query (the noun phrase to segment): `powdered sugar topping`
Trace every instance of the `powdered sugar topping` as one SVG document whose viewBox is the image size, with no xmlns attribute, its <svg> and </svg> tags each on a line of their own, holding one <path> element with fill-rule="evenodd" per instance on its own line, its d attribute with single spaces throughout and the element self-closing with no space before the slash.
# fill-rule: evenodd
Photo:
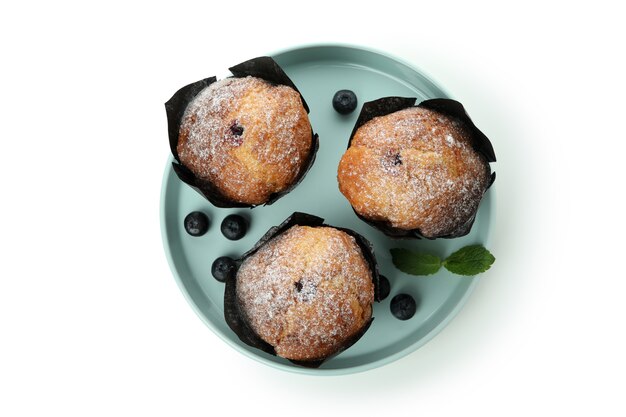
<svg viewBox="0 0 626 417">
<path fill-rule="evenodd" d="M 413 107 L 381 117 L 375 118 L 359 128 L 352 141 L 351 146 L 342 159 L 339 169 L 340 189 L 359 213 L 372 220 L 389 221 L 392 226 L 406 230 L 417 229 L 425 236 L 439 236 L 451 234 L 471 220 L 489 183 L 490 167 L 483 157 L 472 149 L 468 134 L 460 123 L 429 110 Z"/>
<path fill-rule="evenodd" d="M 301 103 L 299 93 L 285 85 L 274 86 L 259 78 L 246 77 L 242 78 L 227 78 L 213 83 L 200 92 L 188 106 L 183 117 L 179 134 L 178 152 L 181 162 L 200 178 L 210 181 L 233 200 L 245 202 L 245 198 L 262 199 L 289 186 L 301 169 L 302 162 L 306 159 L 311 148 L 311 133 L 307 115 Z"/>
<path fill-rule="evenodd" d="M 309 360 L 323 357 L 338 349 L 347 338 L 359 331 L 371 316 L 371 304 L 373 300 L 373 286 L 371 273 L 354 238 L 336 229 L 325 227 L 315 228 L 303 226 L 294 226 L 269 242 L 244 262 L 237 274 L 237 298 L 243 312 L 254 331 L 262 338 L 274 346 L 279 355 L 293 359 Z"/>
</svg>

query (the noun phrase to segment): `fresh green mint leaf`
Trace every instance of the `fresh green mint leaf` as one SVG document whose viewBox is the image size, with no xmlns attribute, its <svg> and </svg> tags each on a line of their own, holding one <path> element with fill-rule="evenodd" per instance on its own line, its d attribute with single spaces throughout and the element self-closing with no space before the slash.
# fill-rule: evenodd
<svg viewBox="0 0 626 417">
<path fill-rule="evenodd" d="M 471 245 L 462 248 L 452 254 L 442 262 L 443 266 L 451 272 L 459 275 L 472 276 L 487 271 L 495 261 L 495 257 L 485 248 L 481 245 Z"/>
<path fill-rule="evenodd" d="M 408 274 L 415 275 L 428 275 L 435 274 L 440 268 L 442 263 L 439 257 L 432 255 L 412 252 L 408 250 L 399 248 L 395 248 L 390 250 L 392 256 L 392 260 L 395 266 L 400 270 Z"/>
</svg>

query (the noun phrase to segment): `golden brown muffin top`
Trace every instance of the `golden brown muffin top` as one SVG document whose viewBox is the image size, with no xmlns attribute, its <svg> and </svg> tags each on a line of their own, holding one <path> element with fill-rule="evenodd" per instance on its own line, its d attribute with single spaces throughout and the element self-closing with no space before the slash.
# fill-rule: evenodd
<svg viewBox="0 0 626 417">
<path fill-rule="evenodd" d="M 254 205 L 266 202 L 271 194 L 285 190 L 294 182 L 304 165 L 311 150 L 311 126 L 298 92 L 288 86 L 271 84 L 261 79 L 249 76 L 244 78 L 226 78 L 208 86 L 189 104 L 182 119 L 177 150 L 181 163 L 188 168 L 198 177 L 213 183 L 223 195 L 233 201 Z"/>
<path fill-rule="evenodd" d="M 412 107 L 380 117 L 376 117 L 359 128 L 352 139 L 351 145 L 340 161 L 338 172 L 339 189 L 359 214 L 370 220 L 389 222 L 392 227 L 406 230 L 419 229 L 422 235 L 429 237 L 445 236 L 452 234 L 474 216 L 482 197 L 490 182 L 490 168 L 485 158 L 472 149 L 469 135 L 458 121 L 436 112 L 418 107 Z"/>
<path fill-rule="evenodd" d="M 340 350 L 349 338 L 358 333 L 371 318 L 374 293 L 372 274 L 355 239 L 343 231 L 329 227 L 294 226 L 268 242 L 242 264 L 237 274 L 237 298 L 241 313 L 258 336 L 273 346 L 278 356 L 296 360 L 317 360 L 325 358 Z"/>
</svg>

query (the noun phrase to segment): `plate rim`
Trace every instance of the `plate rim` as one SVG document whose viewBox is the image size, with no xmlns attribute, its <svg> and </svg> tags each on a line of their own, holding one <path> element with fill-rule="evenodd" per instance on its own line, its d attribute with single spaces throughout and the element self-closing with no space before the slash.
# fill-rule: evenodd
<svg viewBox="0 0 626 417">
<path fill-rule="evenodd" d="M 416 351 L 435 337 L 455 318 L 467 303 L 467 301 L 480 281 L 480 276 L 462 278 L 472 280 L 452 310 L 432 329 L 423 337 L 414 343 L 392 354 L 371 362 L 359 365 L 331 369 L 319 368 L 313 369 L 288 365 L 269 360 L 248 350 L 236 343 L 227 336 L 202 313 L 184 284 L 176 267 L 167 233 L 166 212 L 167 183 L 172 171 L 173 155 L 168 155 L 161 182 L 159 212 L 161 235 L 163 247 L 170 270 L 175 279 L 178 287 L 196 314 L 218 337 L 243 355 L 273 368 L 292 373 L 307 375 L 329 376 L 355 374 L 375 369 L 394 362 Z M 292 53 L 303 49 L 324 48 L 347 48 L 370 54 L 374 54 L 399 63 L 414 71 L 431 83 L 437 86 L 449 98 L 453 98 L 449 91 L 433 79 L 428 73 L 423 71 L 417 66 L 386 52 L 364 46 L 345 43 L 308 43 L 273 51 L 267 55 L 273 57 L 277 55 Z M 495 223 L 495 184 L 487 191 L 490 193 L 489 226 L 491 229 Z M 491 240 L 492 233 L 487 233 L 485 245 Z"/>
</svg>

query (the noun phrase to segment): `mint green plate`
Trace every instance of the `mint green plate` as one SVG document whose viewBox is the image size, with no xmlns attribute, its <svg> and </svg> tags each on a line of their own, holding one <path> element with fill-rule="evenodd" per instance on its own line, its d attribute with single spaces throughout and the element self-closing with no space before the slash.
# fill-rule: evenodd
<svg viewBox="0 0 626 417">
<path fill-rule="evenodd" d="M 297 85 L 310 107 L 310 120 L 320 139 L 319 151 L 314 165 L 298 187 L 272 205 L 251 209 L 221 209 L 215 207 L 177 178 L 168 162 L 164 174 L 161 199 L 161 226 L 165 251 L 174 276 L 184 294 L 201 319 L 226 342 L 249 357 L 280 369 L 307 374 L 347 374 L 371 369 L 401 358 L 429 341 L 456 315 L 474 287 L 478 279 L 455 276 L 443 270 L 431 277 L 413 277 L 397 271 L 390 260 L 389 248 L 404 247 L 445 256 L 470 243 L 487 243 L 494 212 L 494 189 L 490 189 L 483 200 L 471 233 L 465 237 L 451 240 L 419 241 L 392 240 L 358 219 L 338 189 L 336 177 L 338 165 L 363 102 L 386 96 L 418 97 L 417 102 L 434 97 L 450 97 L 443 89 L 416 69 L 397 59 L 381 53 L 356 47 L 332 45 L 313 45 L 276 53 L 273 57 Z M 350 228 L 362 234 L 373 244 L 380 270 L 391 281 L 391 294 L 383 301 L 375 304 L 373 314 L 375 318 L 370 329 L 355 345 L 326 362 L 318 369 L 303 368 L 281 358 L 272 356 L 243 344 L 226 324 L 223 315 L 223 301 L 224 285 L 213 278 L 210 271 L 213 259 L 224 255 L 236 257 L 249 249 L 271 227 L 279 224 L 295 211 L 307 212 L 324 218 L 327 224 Z M 242 213 L 250 219 L 250 227 L 246 236 L 238 241 L 230 241 L 222 236 L 219 227 L 223 218 L 232 213 Z M 417 300 L 418 308 L 414 317 L 406 321 L 396 320 L 389 311 L 390 300 L 398 293 L 409 293 Z M 211 220 L 210 230 L 203 237 L 191 237 L 184 230 L 183 219 L 190 211 L 203 210 Z M 336 113 L 331 104 L 334 93 L 342 88 L 355 91 L 359 101 L 358 109 L 346 117 Z M 206 76 L 221 74 L 222 68 L 208 68 Z M 164 131 L 162 149 L 168 149 L 166 135 Z"/>
</svg>

